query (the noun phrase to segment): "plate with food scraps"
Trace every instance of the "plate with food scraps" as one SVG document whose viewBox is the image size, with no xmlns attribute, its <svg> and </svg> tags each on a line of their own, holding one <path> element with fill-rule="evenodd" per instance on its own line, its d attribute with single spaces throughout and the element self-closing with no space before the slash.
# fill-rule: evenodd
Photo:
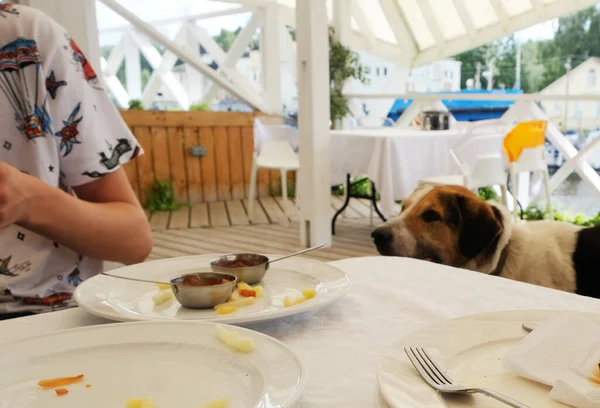
<svg viewBox="0 0 600 408">
<path fill-rule="evenodd" d="M 560 311 L 504 311 L 472 315 L 441 322 L 409 334 L 391 347 L 382 360 L 377 373 L 377 379 L 382 398 L 393 408 L 400 407 L 425 408 L 464 408 L 468 407 L 487 408 L 499 408 L 507 405 L 480 394 L 469 395 L 441 394 L 437 392 L 426 383 L 412 365 L 405 352 L 403 347 L 422 347 L 430 350 L 436 362 L 445 368 L 452 379 L 458 383 L 465 386 L 491 389 L 531 407 L 558 408 L 568 408 L 565 404 L 549 398 L 550 387 L 518 376 L 507 371 L 502 364 L 502 357 L 528 334 L 521 325 L 526 322 L 540 323 L 560 313 Z M 571 312 L 591 320 L 600 323 L 600 314 Z"/>
<path fill-rule="evenodd" d="M 172 321 L 168 322 L 139 322 L 93 326 L 61 331 L 17 341 L 0 346 L 0 406 L 15 408 L 118 408 L 212 408 L 289 407 L 298 399 L 304 387 L 305 373 L 301 362 L 289 348 L 277 340 L 255 331 L 216 323 Z"/>
<path fill-rule="evenodd" d="M 191 309 L 182 307 L 174 297 L 169 286 L 161 287 L 151 283 L 131 281 L 100 275 L 91 278 L 80 284 L 75 291 L 74 298 L 78 305 L 92 314 L 116 321 L 190 320 L 211 321 L 232 324 L 239 324 L 266 321 L 315 310 L 330 304 L 340 298 L 347 292 L 351 285 L 350 278 L 339 269 L 326 263 L 302 257 L 296 257 L 280 261 L 270 267 L 262 281 L 254 285 L 248 285 L 243 282 L 237 282 L 237 287 L 229 301 L 210 309 Z M 149 280 L 167 282 L 173 277 L 192 273 L 210 272 L 210 261 L 220 255 L 200 255 L 165 259 L 134 265 L 112 270 L 110 274 Z M 276 259 L 279 255 L 266 255 L 271 259 Z"/>
</svg>

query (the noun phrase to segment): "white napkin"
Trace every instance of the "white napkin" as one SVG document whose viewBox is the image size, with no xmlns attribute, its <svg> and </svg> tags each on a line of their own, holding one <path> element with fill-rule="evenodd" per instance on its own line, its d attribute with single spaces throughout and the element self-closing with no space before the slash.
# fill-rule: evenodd
<svg viewBox="0 0 600 408">
<path fill-rule="evenodd" d="M 564 314 L 547 321 L 539 326 L 508 353 L 504 357 L 503 362 L 506 369 L 518 375 L 549 385 L 554 386 L 549 395 L 553 399 L 578 408 L 600 408 L 600 387 L 589 380 L 598 372 L 598 365 L 600 361 L 600 325 L 578 316 Z"/>
</svg>

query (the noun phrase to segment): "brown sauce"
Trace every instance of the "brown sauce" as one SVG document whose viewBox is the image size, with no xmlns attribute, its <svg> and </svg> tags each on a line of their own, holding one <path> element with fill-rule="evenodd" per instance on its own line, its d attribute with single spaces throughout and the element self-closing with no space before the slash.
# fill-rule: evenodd
<svg viewBox="0 0 600 408">
<path fill-rule="evenodd" d="M 261 260 L 241 259 L 237 259 L 235 260 L 225 260 L 218 263 L 217 266 L 223 268 L 234 268 L 251 267 L 260 265 L 265 262 Z"/>
<path fill-rule="evenodd" d="M 195 275 L 191 275 L 185 277 L 181 283 L 186 286 L 211 286 L 218 285 L 229 282 L 229 280 L 217 278 L 213 278 L 205 277 L 201 278 Z"/>
</svg>

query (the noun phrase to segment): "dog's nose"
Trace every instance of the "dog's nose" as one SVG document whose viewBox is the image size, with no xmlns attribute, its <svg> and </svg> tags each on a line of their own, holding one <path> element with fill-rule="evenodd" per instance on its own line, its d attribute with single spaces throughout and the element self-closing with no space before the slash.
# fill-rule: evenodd
<svg viewBox="0 0 600 408">
<path fill-rule="evenodd" d="M 387 243 L 391 241 L 393 237 L 391 230 L 390 230 L 386 228 L 378 228 L 373 231 L 371 235 L 376 245 L 386 244 Z"/>
</svg>

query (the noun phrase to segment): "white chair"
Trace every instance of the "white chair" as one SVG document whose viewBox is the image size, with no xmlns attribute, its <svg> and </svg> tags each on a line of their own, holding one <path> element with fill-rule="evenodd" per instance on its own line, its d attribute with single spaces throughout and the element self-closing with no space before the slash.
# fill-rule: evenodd
<svg viewBox="0 0 600 408">
<path fill-rule="evenodd" d="M 450 153 L 459 170 L 458 174 L 439 176 L 419 180 L 419 185 L 459 185 L 477 193 L 479 188 L 499 186 L 503 203 L 507 205 L 508 201 L 505 169 L 502 154 L 502 145 L 505 135 L 503 126 L 495 129 L 496 133 L 471 134 L 469 132 L 464 136 L 450 149 Z"/>
<path fill-rule="evenodd" d="M 281 171 L 282 204 L 286 209 L 288 205 L 287 182 L 287 171 L 299 171 L 299 156 L 294 150 L 289 139 L 289 135 L 293 132 L 270 132 L 271 139 L 267 140 L 263 139 L 260 143 L 258 154 L 254 154 L 251 177 L 251 182 L 249 194 L 249 206 L 248 211 L 250 219 L 253 219 L 254 209 L 254 204 L 256 197 L 257 173 L 260 168 L 273 169 L 277 169 Z M 282 128 L 278 125 L 277 128 Z M 268 128 L 268 126 L 263 127 Z"/>
<path fill-rule="evenodd" d="M 505 138 L 503 145 L 505 163 L 510 174 L 511 184 L 513 190 L 514 212 L 515 218 L 517 215 L 517 173 L 542 173 L 545 192 L 547 203 L 547 210 L 550 216 L 550 219 L 554 219 L 551 207 L 551 197 L 549 185 L 549 175 L 544 143 L 547 124 L 547 121 L 532 121 L 518 123 Z"/>
</svg>

